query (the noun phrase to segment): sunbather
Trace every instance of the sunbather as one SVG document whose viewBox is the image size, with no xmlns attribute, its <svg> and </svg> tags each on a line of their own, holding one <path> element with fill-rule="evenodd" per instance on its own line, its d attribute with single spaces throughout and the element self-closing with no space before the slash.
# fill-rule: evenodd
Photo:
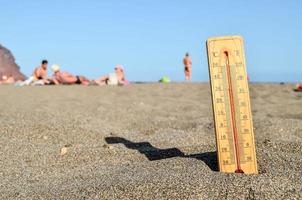
<svg viewBox="0 0 302 200">
<path fill-rule="evenodd" d="M 48 62 L 47 60 L 43 60 L 40 66 L 39 66 L 35 69 L 33 73 L 33 77 L 37 80 L 47 80 L 48 77 L 47 72 Z"/>
<path fill-rule="evenodd" d="M 68 85 L 77 84 L 86 85 L 86 86 L 90 85 L 90 80 L 83 76 L 75 76 L 67 72 L 61 72 L 60 70 L 60 66 L 58 65 L 54 65 L 52 66 L 53 76 L 52 80 L 56 85 L 63 84 Z"/>
<path fill-rule="evenodd" d="M 294 90 L 294 91 L 298 91 L 302 92 L 302 83 L 298 84 L 297 84 L 295 89 Z"/>
<path fill-rule="evenodd" d="M 127 85 L 130 83 L 126 80 L 124 70 L 122 65 L 117 65 L 115 68 L 115 72 L 110 74 L 106 76 L 103 76 L 98 79 L 97 78 L 94 82 L 98 85 Z"/>
<path fill-rule="evenodd" d="M 32 75 L 28 79 L 23 82 L 18 82 L 17 84 L 21 86 L 28 85 L 41 85 L 50 84 L 51 82 L 49 78 L 48 77 L 47 70 L 48 66 L 48 62 L 47 60 L 43 60 L 41 63 L 41 65 L 36 68 L 35 69 Z"/>
<path fill-rule="evenodd" d="M 12 75 L 8 76 L 8 77 L 4 75 L 3 77 L 2 75 L 2 81 L 1 79 L 0 84 L 14 84 L 15 82 L 15 80 L 13 76 Z"/>
</svg>

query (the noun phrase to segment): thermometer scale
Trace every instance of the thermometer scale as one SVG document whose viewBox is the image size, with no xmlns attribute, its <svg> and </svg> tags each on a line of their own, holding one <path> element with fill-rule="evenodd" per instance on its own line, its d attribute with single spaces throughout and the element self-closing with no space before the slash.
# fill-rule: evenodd
<svg viewBox="0 0 302 200">
<path fill-rule="evenodd" d="M 239 36 L 229 36 L 227 37 L 217 37 L 209 38 L 207 42 L 207 49 L 210 77 L 213 109 L 215 125 L 216 139 L 218 158 L 220 172 L 233 173 L 258 174 L 252 119 L 248 83 L 243 43 L 243 39 Z"/>
</svg>

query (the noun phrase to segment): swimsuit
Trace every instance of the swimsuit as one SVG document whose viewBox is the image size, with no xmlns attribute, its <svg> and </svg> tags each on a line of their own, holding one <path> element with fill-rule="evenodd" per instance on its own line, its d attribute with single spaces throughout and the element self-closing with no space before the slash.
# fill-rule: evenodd
<svg viewBox="0 0 302 200">
<path fill-rule="evenodd" d="M 77 80 L 76 80 L 75 84 L 82 84 L 82 83 L 79 76 L 76 76 Z"/>
</svg>

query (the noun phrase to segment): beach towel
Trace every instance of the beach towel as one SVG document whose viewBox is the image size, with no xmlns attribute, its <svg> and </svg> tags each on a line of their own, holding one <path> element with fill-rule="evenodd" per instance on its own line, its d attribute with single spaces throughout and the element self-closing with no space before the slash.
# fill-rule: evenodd
<svg viewBox="0 0 302 200">
<path fill-rule="evenodd" d="M 26 80 L 22 82 L 22 81 L 17 82 L 15 85 L 18 86 L 28 86 L 34 83 L 35 79 L 34 76 L 29 77 L 27 80 Z"/>
<path fill-rule="evenodd" d="M 16 82 L 15 86 L 40 86 L 45 85 L 44 81 L 42 80 L 38 80 L 34 78 L 36 77 L 32 76 L 30 77 L 26 80 L 22 82 L 23 81 L 20 81 Z"/>
</svg>

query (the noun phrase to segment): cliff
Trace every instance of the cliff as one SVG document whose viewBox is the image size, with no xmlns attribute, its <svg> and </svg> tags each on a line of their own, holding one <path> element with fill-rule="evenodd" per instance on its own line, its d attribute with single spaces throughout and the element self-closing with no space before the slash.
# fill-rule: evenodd
<svg viewBox="0 0 302 200">
<path fill-rule="evenodd" d="M 15 59 L 10 50 L 9 50 L 1 45 L 0 46 L 0 80 L 1 80 L 3 75 L 8 76 L 12 75 L 15 79 L 16 80 L 23 80 L 26 78 L 24 74 L 20 71 L 20 67 L 16 64 Z"/>
</svg>

